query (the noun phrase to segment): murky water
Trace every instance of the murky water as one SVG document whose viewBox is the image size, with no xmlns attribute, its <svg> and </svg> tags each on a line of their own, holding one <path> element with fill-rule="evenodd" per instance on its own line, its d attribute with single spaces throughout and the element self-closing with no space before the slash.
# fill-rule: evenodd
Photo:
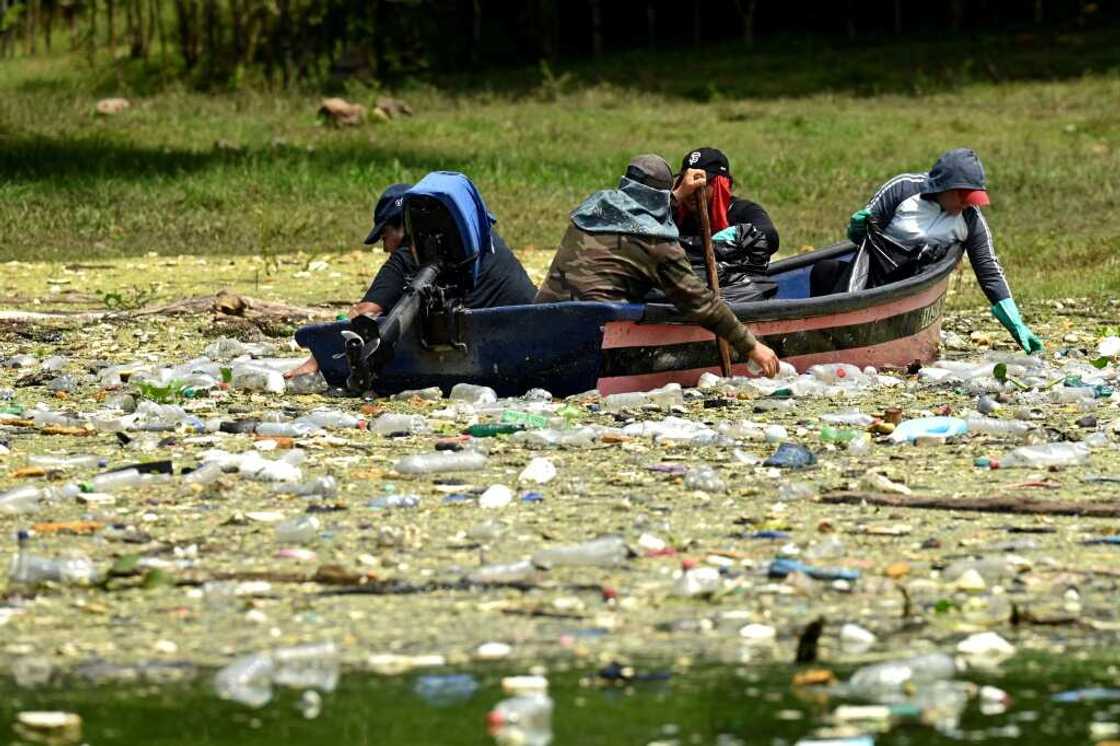
<svg viewBox="0 0 1120 746">
<path fill-rule="evenodd" d="M 491 744 L 485 725 L 486 714 L 502 697 L 500 682 L 506 671 L 484 667 L 467 672 L 479 684 L 475 690 L 435 697 L 421 694 L 420 678 L 449 671 L 422 671 L 395 677 L 344 675 L 336 692 L 323 695 L 321 712 L 312 720 L 302 716 L 299 691 L 281 690 L 269 705 L 256 710 L 215 698 L 207 674 L 173 685 L 93 687 L 86 683 L 31 690 L 14 689 L 8 681 L 0 687 L 0 743 L 12 737 L 11 724 L 19 710 L 56 709 L 78 713 L 84 721 L 84 742 L 94 745 L 213 746 L 232 744 Z M 812 737 L 841 702 L 819 688 L 792 687 L 793 666 L 684 668 L 667 664 L 636 665 L 636 679 L 622 682 L 605 680 L 596 665 L 549 671 L 550 692 L 555 701 L 553 723 L 555 744 L 792 744 Z M 1056 702 L 1053 693 L 1086 688 L 1115 686 L 1120 673 L 1107 662 L 1116 656 L 1094 654 L 1087 660 L 1022 655 L 998 673 L 961 675 L 971 683 L 996 685 L 1011 695 L 1007 711 L 985 715 L 976 696 L 969 703 L 957 729 L 941 733 L 916 721 L 897 723 L 884 733 L 869 733 L 880 746 L 961 742 L 1041 744 L 1107 741 L 1120 719 L 1120 701 Z"/>
</svg>

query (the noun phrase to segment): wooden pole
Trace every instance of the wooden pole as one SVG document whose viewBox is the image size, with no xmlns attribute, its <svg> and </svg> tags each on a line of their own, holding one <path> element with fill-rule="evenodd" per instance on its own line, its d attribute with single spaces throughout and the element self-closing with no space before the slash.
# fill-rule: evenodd
<svg viewBox="0 0 1120 746">
<path fill-rule="evenodd" d="M 702 228 L 703 246 L 709 286 L 718 298 L 720 291 L 716 262 L 712 240 L 711 228 L 708 209 L 707 187 L 704 185 L 699 188 L 698 195 L 700 221 Z M 732 376 L 731 365 L 730 347 L 728 341 L 717 336 L 716 340 L 720 358 L 721 372 L 724 378 Z"/>
</svg>

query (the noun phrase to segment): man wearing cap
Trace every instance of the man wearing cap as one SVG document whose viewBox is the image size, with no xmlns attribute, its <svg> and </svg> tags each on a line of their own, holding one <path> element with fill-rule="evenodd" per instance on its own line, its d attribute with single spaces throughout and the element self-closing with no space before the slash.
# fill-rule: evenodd
<svg viewBox="0 0 1120 746">
<path fill-rule="evenodd" d="M 694 271 L 702 278 L 706 278 L 706 265 L 697 195 L 700 186 L 707 186 L 709 222 L 715 249 L 720 286 L 724 296 L 734 300 L 758 300 L 776 293 L 776 285 L 766 277 L 770 257 L 779 250 L 779 236 L 771 218 L 761 205 L 732 194 L 734 183 L 727 156 L 717 148 L 699 147 L 685 154 L 673 189 L 674 219 L 681 234 L 680 242 L 687 252 Z"/>
<path fill-rule="evenodd" d="M 994 249 L 992 235 L 980 209 L 990 203 L 983 166 L 975 152 L 965 147 L 943 153 L 928 173 L 905 173 L 891 179 L 878 190 L 867 206 L 852 215 L 848 229 L 848 238 L 859 246 L 867 235 L 869 223 L 878 226 L 884 234 L 905 247 L 928 247 L 936 252 L 955 244 L 963 245 L 982 290 L 992 306 L 992 313 L 1026 352 L 1033 353 L 1042 349 L 1042 340 L 1023 322 Z M 818 262 L 811 277 L 812 295 L 820 295 L 839 292 L 852 270 L 835 262 Z"/>
<path fill-rule="evenodd" d="M 736 317 L 729 307 L 694 274 L 679 240 L 680 234 L 672 218 L 671 193 L 673 178 L 668 162 L 656 155 L 640 155 L 631 160 L 617 189 L 595 192 L 571 213 L 569 226 L 535 301 L 541 303 L 581 300 L 600 301 L 641 301 L 651 289 L 660 289 L 684 316 L 727 340 L 741 357 L 755 362 L 767 377 L 777 375 L 779 361 L 773 350 L 757 340 Z"/>
<path fill-rule="evenodd" d="M 379 270 L 360 302 L 350 308 L 346 314 L 351 320 L 359 315 L 379 316 L 390 311 L 402 297 L 409 279 L 420 269 L 403 225 L 403 196 L 413 185 L 399 182 L 388 186 L 375 204 L 372 227 L 364 242 L 368 246 L 381 241 L 383 250 L 390 255 Z M 476 286 L 462 299 L 466 308 L 485 308 L 510 305 L 526 305 L 532 303 L 536 290 L 521 264 L 498 233 L 491 231 L 494 252 L 482 266 Z M 313 356 L 299 366 L 285 373 L 286 378 L 315 373 L 319 367 Z"/>
</svg>

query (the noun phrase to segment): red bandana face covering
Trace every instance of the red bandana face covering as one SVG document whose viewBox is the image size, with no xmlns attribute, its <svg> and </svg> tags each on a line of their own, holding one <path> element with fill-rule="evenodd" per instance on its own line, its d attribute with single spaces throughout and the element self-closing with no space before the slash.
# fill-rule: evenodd
<svg viewBox="0 0 1120 746">
<path fill-rule="evenodd" d="M 728 212 L 731 200 L 731 186 L 728 177 L 721 175 L 708 178 L 708 204 L 711 230 L 713 235 L 729 227 Z"/>
</svg>

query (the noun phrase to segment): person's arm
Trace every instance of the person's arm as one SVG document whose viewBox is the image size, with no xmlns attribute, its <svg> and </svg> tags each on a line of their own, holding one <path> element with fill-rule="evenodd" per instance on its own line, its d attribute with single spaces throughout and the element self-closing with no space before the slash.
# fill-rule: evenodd
<svg viewBox="0 0 1120 746">
<path fill-rule="evenodd" d="M 362 299 L 362 302 L 376 304 L 384 312 L 390 310 L 402 297 L 407 279 L 413 272 L 415 268 L 411 266 L 407 254 L 410 250 L 406 247 L 401 247 L 391 254 L 379 270 Z"/>
<path fill-rule="evenodd" d="M 987 299 L 994 305 L 1012 296 L 1002 267 L 995 252 L 993 239 L 986 221 L 978 208 L 970 207 L 964 211 L 963 216 L 968 229 L 968 234 L 963 243 L 974 272 Z"/>
<path fill-rule="evenodd" d="M 918 173 L 907 173 L 895 177 L 882 185 L 866 206 L 852 215 L 850 219 L 847 233 L 849 240 L 859 244 L 866 235 L 868 220 L 874 220 L 881 228 L 885 228 L 891 221 L 899 204 L 921 190 L 927 175 Z"/>
<path fill-rule="evenodd" d="M 962 213 L 969 231 L 963 244 L 982 290 L 992 306 L 991 311 L 1026 353 L 1031 353 L 1043 350 L 1043 342 L 1025 323 L 1013 298 L 1002 267 L 996 255 L 991 232 L 979 208 L 969 207 Z"/>
<path fill-rule="evenodd" d="M 753 335 L 737 318 L 728 306 L 708 287 L 699 280 L 693 272 L 683 249 L 675 243 L 664 242 L 653 245 L 648 251 L 655 260 L 655 282 L 673 305 L 689 320 L 698 323 L 726 340 L 745 357 L 749 356 L 757 342 Z"/>
<path fill-rule="evenodd" d="M 761 205 L 747 200 L 734 199 L 728 212 L 728 221 L 731 226 L 743 223 L 751 223 L 765 235 L 771 254 L 779 252 L 779 235 L 770 216 Z"/>
</svg>

